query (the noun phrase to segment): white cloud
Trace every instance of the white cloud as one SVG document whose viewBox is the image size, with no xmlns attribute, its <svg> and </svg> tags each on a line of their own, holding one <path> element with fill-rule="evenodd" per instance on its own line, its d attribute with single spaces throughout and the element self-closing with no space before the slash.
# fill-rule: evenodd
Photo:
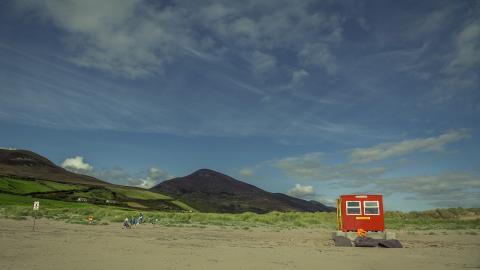
<svg viewBox="0 0 480 270">
<path fill-rule="evenodd" d="M 28 10 L 37 11 L 45 20 L 50 22 L 66 33 L 66 44 L 75 55 L 70 60 L 81 66 L 90 67 L 133 78 L 150 75 L 161 72 L 164 63 L 168 62 L 171 55 L 182 46 L 188 46 L 190 41 L 184 29 L 180 28 L 180 12 L 174 13 L 167 9 L 159 11 L 139 0 L 106 0 L 101 2 L 92 0 L 78 1 L 71 0 L 67 1 L 50 0 L 38 1 L 23 0 L 16 4 Z"/>
<path fill-rule="evenodd" d="M 296 180 L 308 179 L 309 180 L 321 180 L 342 188 L 353 188 L 358 192 L 379 192 L 387 196 L 394 194 L 407 194 L 408 199 L 423 201 L 429 203 L 433 206 L 438 207 L 480 207 L 480 202 L 477 197 L 480 195 L 480 177 L 470 172 L 447 172 L 438 174 L 426 175 L 417 175 L 402 177 L 391 177 L 385 178 L 383 175 L 392 168 L 355 167 L 351 164 L 325 165 L 324 154 L 318 153 L 312 153 L 301 156 L 286 158 L 273 163 L 273 166 L 281 169 Z M 297 184 L 287 192 L 289 195 L 300 198 L 309 199 L 325 202 L 325 198 L 317 194 L 312 186 Z"/>
<path fill-rule="evenodd" d="M 233 13 L 234 11 L 233 9 L 219 3 L 214 3 L 207 6 L 202 7 L 199 12 L 200 16 L 201 17 L 210 22 L 214 22 L 218 20 L 220 20 Z"/>
<path fill-rule="evenodd" d="M 417 39 L 421 38 L 426 35 L 431 35 L 449 26 L 453 17 L 452 14 L 452 10 L 448 8 L 434 10 L 429 13 L 422 16 L 416 16 L 412 18 L 409 18 L 408 24 L 411 24 L 405 29 L 407 29 L 403 35 L 409 38 L 413 39 Z"/>
<path fill-rule="evenodd" d="M 239 175 L 242 177 L 247 178 L 251 177 L 255 174 L 254 173 L 253 169 L 246 167 L 244 168 L 243 168 L 239 171 Z"/>
<path fill-rule="evenodd" d="M 220 4 L 215 4 L 205 7 L 200 8 L 201 12 L 195 12 L 192 15 L 198 23 L 204 26 L 208 29 L 212 30 L 212 35 L 226 43 L 230 44 L 230 48 L 246 47 L 255 48 L 258 50 L 269 49 L 276 47 L 298 47 L 300 40 L 312 39 L 312 35 L 313 37 L 327 41 L 339 41 L 332 39 L 332 33 L 336 33 L 341 23 L 338 16 L 317 11 L 313 13 L 310 7 L 311 1 L 294 2 L 288 1 L 264 1 L 260 2 L 253 0 L 240 3 L 232 2 L 227 2 Z"/>
<path fill-rule="evenodd" d="M 299 198 L 304 199 L 310 199 L 316 196 L 316 194 L 315 190 L 313 186 L 297 184 L 295 184 L 295 186 L 287 192 L 288 195 Z"/>
<path fill-rule="evenodd" d="M 407 198 L 426 202 L 436 207 L 480 207 L 480 202 L 478 198 L 480 191 L 480 176 L 470 172 L 450 172 L 428 175 L 415 175 L 403 177 L 385 177 L 386 172 L 391 172 L 394 168 L 374 167 L 349 163 L 329 164 L 326 159 L 326 154 L 320 153 L 311 153 L 300 156 L 290 157 L 271 162 L 271 165 L 282 170 L 296 180 L 302 179 L 324 181 L 335 186 L 345 188 L 353 188 L 357 191 L 366 192 L 379 192 L 386 195 L 397 194 L 407 194 Z M 414 147 L 407 146 L 408 151 L 398 150 L 398 152 L 403 154 L 413 151 L 440 151 L 448 143 L 460 140 L 468 137 L 470 133 L 465 130 L 451 131 L 436 137 L 421 139 L 398 143 L 400 145 L 413 143 Z M 319 196 L 315 194 L 313 187 L 298 184 L 287 193 L 293 196 L 318 200 Z M 373 155 L 368 154 L 369 160 L 379 160 Z M 379 155 L 383 158 L 398 156 L 399 155 Z"/>
<path fill-rule="evenodd" d="M 298 156 L 283 158 L 279 160 L 273 162 L 273 166 L 282 169 L 291 174 L 303 177 L 313 177 L 321 174 L 318 173 L 319 168 L 324 166 L 324 153 L 314 152 L 316 153 L 309 153 L 302 156 Z"/>
<path fill-rule="evenodd" d="M 84 161 L 84 157 L 80 156 L 76 156 L 74 157 L 65 159 L 62 164 L 62 167 L 68 170 L 76 172 L 84 173 L 93 171 L 93 166 L 85 162 Z"/>
<path fill-rule="evenodd" d="M 323 43 L 315 43 L 311 44 L 306 44 L 303 48 L 298 54 L 298 56 L 303 63 L 304 66 L 317 66 L 322 68 L 329 74 L 335 74 L 338 68 L 334 57 L 331 51 L 327 45 Z"/>
<path fill-rule="evenodd" d="M 85 162 L 83 156 L 76 156 L 71 158 L 67 158 L 62 164 L 62 167 L 72 172 L 85 174 L 116 184 L 120 184 L 146 188 L 150 188 L 164 180 L 174 178 L 174 176 L 163 170 L 155 167 L 151 167 L 146 171 L 136 173 L 132 173 L 118 166 L 112 168 L 96 170 L 93 166 Z"/>
<path fill-rule="evenodd" d="M 169 179 L 174 177 L 167 172 L 158 168 L 153 167 L 148 170 L 148 171 L 146 176 L 142 177 L 130 177 L 127 182 L 128 185 L 144 188 L 150 188 L 156 185 L 162 181 L 165 180 Z"/>
<path fill-rule="evenodd" d="M 372 179 L 373 178 L 383 174 L 387 171 L 387 168 L 381 167 L 372 167 L 374 168 L 354 166 L 350 164 L 329 164 L 325 159 L 325 154 L 316 152 L 318 153 L 310 153 L 300 156 L 289 157 L 274 161 L 270 164 L 275 167 L 281 169 L 289 175 L 301 179 L 306 179 L 323 181 L 340 180 Z"/>
<path fill-rule="evenodd" d="M 53 24 L 66 36 L 62 39 L 74 55 L 69 59 L 77 65 L 98 69 L 118 75 L 134 78 L 160 74 L 171 63 L 187 55 L 195 56 L 208 61 L 224 55 L 237 56 L 248 54 L 257 54 L 251 68 L 254 75 L 273 68 L 276 64 L 291 65 L 290 61 L 275 58 L 263 52 L 275 49 L 283 49 L 294 53 L 301 50 L 301 44 L 313 44 L 306 47 L 302 55 L 304 62 L 322 66 L 330 73 L 335 71 L 336 67 L 333 56 L 325 43 L 338 43 L 341 38 L 341 20 L 339 15 L 324 13 L 320 11 L 312 12 L 309 1 L 296 2 L 288 1 L 260 2 L 253 0 L 240 3 L 230 2 L 207 4 L 203 3 L 175 1 L 167 6 L 150 1 L 136 0 L 106 0 L 102 1 L 88 0 L 81 1 L 69 0 L 64 1 L 52 0 L 35 1 L 31 0 L 18 0 L 16 6 L 32 15 L 40 15 L 43 22 Z"/>
<path fill-rule="evenodd" d="M 261 51 L 254 51 L 251 55 L 250 62 L 252 66 L 252 70 L 255 75 L 260 76 L 265 75 L 274 71 L 276 67 L 276 60 L 274 56 L 260 52 Z"/>
<path fill-rule="evenodd" d="M 480 193 L 480 176 L 465 172 L 452 172 L 435 175 L 427 175 L 413 176 L 400 178 L 380 179 L 373 181 L 380 191 L 387 195 L 397 193 L 411 194 L 411 198 L 417 200 L 425 200 L 438 207 L 480 207 L 480 201 L 478 200 Z"/>
<path fill-rule="evenodd" d="M 164 170 L 154 167 L 150 168 L 146 171 L 136 173 L 132 173 L 120 167 L 114 167 L 110 169 L 106 169 L 95 171 L 93 171 L 89 174 L 100 179 L 108 181 L 116 184 L 120 184 L 139 187 L 144 188 L 150 188 L 154 186 L 164 180 L 170 179 L 175 177 Z"/>
<path fill-rule="evenodd" d="M 471 68 L 476 67 L 480 65 L 480 19 L 478 19 L 466 25 L 464 29 L 460 32 L 456 38 L 456 51 L 454 57 L 450 63 L 450 67 Z"/>
<path fill-rule="evenodd" d="M 290 85 L 293 87 L 295 86 L 302 85 L 305 79 L 309 77 L 310 74 L 305 70 L 303 69 L 298 69 L 300 70 L 296 70 L 292 73 L 292 77 Z"/>
<path fill-rule="evenodd" d="M 300 184 L 296 183 L 294 187 L 287 191 L 287 195 L 298 198 L 306 200 L 314 200 L 318 202 L 320 202 L 326 205 L 335 205 L 336 200 L 331 198 L 331 197 L 320 194 L 318 194 L 313 186 Z"/>
<path fill-rule="evenodd" d="M 423 151 L 442 151 L 447 144 L 459 141 L 470 137 L 470 131 L 465 129 L 458 129 L 449 131 L 436 137 L 421 138 L 417 139 L 406 140 L 394 143 L 382 143 L 372 147 L 364 148 L 356 148 L 351 151 L 350 156 L 351 163 L 367 163 L 406 155 L 414 152 Z"/>
<path fill-rule="evenodd" d="M 248 39 L 249 41 L 257 38 L 259 34 L 257 30 L 257 26 L 255 22 L 251 19 L 246 17 L 241 17 L 231 22 L 229 29 L 229 33 L 238 36 L 240 39 L 244 37 Z"/>
</svg>

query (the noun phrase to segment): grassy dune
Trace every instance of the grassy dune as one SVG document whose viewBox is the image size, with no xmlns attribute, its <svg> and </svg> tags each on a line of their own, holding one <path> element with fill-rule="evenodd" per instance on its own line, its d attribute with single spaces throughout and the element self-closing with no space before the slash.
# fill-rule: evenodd
<svg viewBox="0 0 480 270">
<path fill-rule="evenodd" d="M 87 216 L 94 216 L 97 224 L 112 222 L 121 222 L 127 217 L 139 216 L 140 211 L 145 213 L 147 222 L 153 222 L 167 226 L 197 226 L 212 225 L 241 227 L 243 228 L 261 226 L 284 228 L 311 227 L 336 229 L 336 222 L 335 213 L 304 213 L 294 212 L 284 213 L 274 212 L 266 214 L 245 213 L 235 214 L 199 213 L 184 203 L 167 196 L 146 190 L 119 186 L 92 188 L 80 185 L 71 185 L 48 181 L 19 179 L 6 177 L 0 177 L 0 217 L 23 219 L 33 215 L 32 204 L 34 200 L 39 200 L 41 204 L 40 210 L 36 213 L 38 217 L 42 217 L 63 220 L 74 223 L 87 223 Z M 480 209 L 471 209 L 455 208 L 453 209 L 441 209 L 419 212 L 402 212 L 394 211 L 385 213 L 386 229 L 426 230 L 443 229 L 480 229 Z M 177 212 L 147 211 L 147 204 L 153 201 L 171 203 L 185 212 Z M 71 197 L 61 200 L 55 197 L 45 197 L 45 193 L 69 190 Z M 121 198 L 124 205 L 103 205 L 98 203 L 94 204 L 90 203 Z M 72 198 L 87 198 L 89 203 L 74 202 Z M 138 208 L 136 210 L 128 207 Z"/>
<path fill-rule="evenodd" d="M 439 209 L 417 212 L 402 212 L 396 211 L 386 212 L 385 219 L 386 226 L 391 229 L 410 229 L 421 230 L 444 229 L 480 229 L 480 208 L 451 208 L 447 209 Z"/>
<path fill-rule="evenodd" d="M 145 215 L 147 222 L 153 222 L 165 226 L 203 226 L 207 225 L 228 226 L 243 228 L 256 227 L 297 228 L 301 227 L 335 229 L 335 213 L 302 213 L 296 212 L 284 213 L 274 212 L 266 214 L 245 213 L 241 214 L 225 214 L 190 212 L 167 212 L 135 210 L 120 207 L 96 205 L 72 202 L 65 202 L 53 200 L 39 199 L 41 203 L 37 216 L 47 218 L 62 220 L 72 223 L 87 223 L 86 219 L 90 215 L 94 216 L 97 224 L 113 222 L 120 222 L 127 217 L 137 216 L 142 211 Z M 438 229 L 449 230 L 480 230 L 480 209 L 468 209 L 456 208 L 454 209 L 442 209 L 420 212 L 386 212 L 386 228 L 391 229 L 420 230 L 434 230 Z M 36 198 L 0 193 L 0 217 L 20 219 L 24 219 L 33 216 L 32 203 Z"/>
</svg>

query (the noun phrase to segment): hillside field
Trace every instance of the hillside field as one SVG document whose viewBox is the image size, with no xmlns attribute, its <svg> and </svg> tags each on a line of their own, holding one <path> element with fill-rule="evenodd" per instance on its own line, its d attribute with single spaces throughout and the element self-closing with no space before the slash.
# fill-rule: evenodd
<svg viewBox="0 0 480 270">
<path fill-rule="evenodd" d="M 0 176 L 0 195 L 15 195 L 24 196 L 25 198 L 18 197 L 19 202 L 25 199 L 32 201 L 32 198 L 37 198 L 38 200 L 57 201 L 56 204 L 69 203 L 83 204 L 87 206 L 112 206 L 145 210 L 180 211 L 194 211 L 194 209 L 184 203 L 169 196 L 139 188 L 114 185 L 99 186 L 91 185 L 59 183 L 59 182 L 35 179 L 25 179 L 13 177 Z"/>
</svg>

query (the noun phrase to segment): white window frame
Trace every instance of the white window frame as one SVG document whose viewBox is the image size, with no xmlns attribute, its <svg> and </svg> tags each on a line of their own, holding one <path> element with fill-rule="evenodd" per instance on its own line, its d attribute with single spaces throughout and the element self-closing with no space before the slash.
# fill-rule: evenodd
<svg viewBox="0 0 480 270">
<path fill-rule="evenodd" d="M 364 215 L 368 215 L 371 216 L 376 215 L 374 216 L 379 215 L 380 215 L 380 212 L 379 201 L 364 201 L 363 204 L 363 209 Z M 371 203 L 372 202 L 376 203 L 376 208 L 378 209 L 377 214 L 368 214 L 365 212 L 366 208 L 375 208 L 372 206 L 367 207 L 366 204 L 367 202 Z"/>
<path fill-rule="evenodd" d="M 362 215 L 362 206 L 361 201 L 346 201 L 346 215 Z M 354 208 L 356 209 L 358 208 L 360 210 L 358 214 L 352 214 L 348 213 L 348 209 L 350 208 Z M 358 207 L 354 207 L 350 206 L 349 208 L 348 204 L 350 202 L 358 202 Z"/>
</svg>

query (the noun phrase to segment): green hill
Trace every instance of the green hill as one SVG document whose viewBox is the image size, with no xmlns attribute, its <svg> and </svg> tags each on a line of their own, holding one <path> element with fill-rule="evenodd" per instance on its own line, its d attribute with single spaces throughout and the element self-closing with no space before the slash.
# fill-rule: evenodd
<svg viewBox="0 0 480 270">
<path fill-rule="evenodd" d="M 90 204 L 131 208 L 133 209 L 171 211 L 194 211 L 194 209 L 184 203 L 173 198 L 165 195 L 140 188 L 116 185 L 101 180 L 90 176 L 74 173 L 66 170 L 58 166 L 43 156 L 27 150 L 14 150 L 0 149 L 0 193 L 7 194 L 24 196 L 84 204 Z"/>
<path fill-rule="evenodd" d="M 31 198 L 39 198 L 69 202 L 80 204 L 90 204 L 121 207 L 146 210 L 179 211 L 193 211 L 194 209 L 183 203 L 171 197 L 139 188 L 115 185 L 101 186 L 96 186 L 80 184 L 68 184 L 51 181 L 34 179 L 25 179 L 9 176 L 0 176 L 0 193 L 23 196 Z"/>
</svg>

